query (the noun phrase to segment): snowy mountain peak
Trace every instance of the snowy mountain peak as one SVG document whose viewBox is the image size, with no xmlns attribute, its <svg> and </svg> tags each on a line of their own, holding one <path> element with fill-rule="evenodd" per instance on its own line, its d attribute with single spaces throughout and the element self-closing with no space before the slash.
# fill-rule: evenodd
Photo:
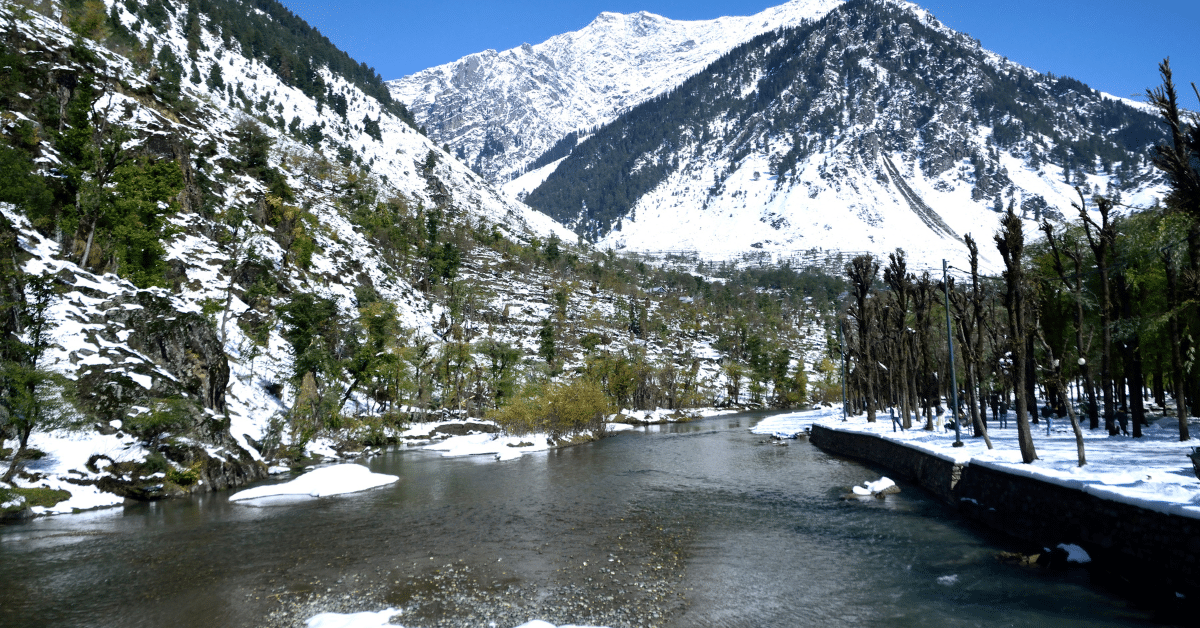
<svg viewBox="0 0 1200 628">
<path fill-rule="evenodd" d="M 884 253 L 905 247 L 915 264 L 935 268 L 941 258 L 960 259 L 967 253 L 962 236 L 992 233 L 999 213 L 1011 205 L 1032 223 L 1069 212 L 1078 187 L 1090 193 L 1119 194 L 1132 204 L 1148 206 L 1162 193 L 1161 180 L 1145 158 L 1153 145 L 1164 139 L 1158 121 L 1145 111 L 1105 96 L 1074 79 L 1040 74 L 984 49 L 975 39 L 942 26 L 930 13 L 908 2 L 858 0 L 847 2 L 806 25 L 766 33 L 734 49 L 668 93 L 642 103 L 534 161 L 535 168 L 505 186 L 507 191 L 603 246 L 648 254 L 693 252 L 708 259 L 733 259 L 750 251 L 807 264 L 831 251 Z M 984 254 L 983 265 L 996 269 L 998 261 Z"/>
<path fill-rule="evenodd" d="M 568 133 L 589 129 L 612 120 L 622 111 L 672 89 L 739 44 L 765 32 L 819 18 L 843 2 L 839 0 L 796 0 L 751 16 L 695 21 L 672 20 L 646 11 L 630 14 L 603 12 L 583 29 L 558 35 L 536 45 L 527 44 L 501 52 L 489 50 L 388 83 L 394 97 L 408 105 L 437 144 L 448 144 L 460 158 L 492 181 L 508 181 Z"/>
</svg>

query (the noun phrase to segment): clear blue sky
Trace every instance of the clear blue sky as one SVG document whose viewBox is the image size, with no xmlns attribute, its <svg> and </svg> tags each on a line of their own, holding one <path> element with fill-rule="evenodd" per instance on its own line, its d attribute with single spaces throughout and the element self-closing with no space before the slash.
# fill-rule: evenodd
<svg viewBox="0 0 1200 628">
<path fill-rule="evenodd" d="M 985 47 L 1036 70 L 1075 77 L 1098 89 L 1121 96 L 1137 95 L 1158 83 L 1157 62 L 1170 55 L 1176 80 L 1186 90 L 1185 107 L 1200 109 L 1187 83 L 1200 81 L 1200 0 L 926 0 L 919 2 L 945 24 L 980 40 Z M 541 42 L 556 34 L 584 27 L 601 11 L 629 13 L 644 10 L 675 19 L 709 19 L 724 15 L 750 15 L 784 0 L 490 0 L 486 2 L 459 0 L 425 0 L 417 3 L 382 0 L 280 0 L 353 57 L 374 67 L 386 79 L 393 79 L 490 48 L 500 50 Z"/>
</svg>

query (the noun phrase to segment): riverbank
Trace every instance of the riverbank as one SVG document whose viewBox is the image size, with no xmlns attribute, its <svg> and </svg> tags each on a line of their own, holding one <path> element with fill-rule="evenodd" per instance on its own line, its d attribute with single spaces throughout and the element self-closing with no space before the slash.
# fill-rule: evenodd
<svg viewBox="0 0 1200 628">
<path fill-rule="evenodd" d="M 114 464 L 143 462 L 153 452 L 132 436 L 118 431 L 107 434 L 85 429 L 34 433 L 30 444 L 40 455 L 28 463 L 11 485 L 0 484 L 0 522 L 25 520 L 36 517 L 75 513 L 123 505 L 129 502 L 125 497 L 103 490 L 99 482 L 106 474 L 106 468 L 88 469 L 88 460 L 95 456 L 103 456 Z M 472 456 L 489 456 L 499 460 L 510 460 L 529 454 L 593 441 L 605 436 L 646 426 L 690 421 L 698 418 L 736 412 L 727 409 L 701 408 L 682 411 L 666 410 L 640 411 L 624 410 L 611 416 L 603 434 L 584 433 L 556 440 L 547 434 L 505 435 L 494 422 L 479 418 L 463 418 L 409 424 L 402 429 L 390 431 L 384 435 L 393 445 L 382 446 L 356 443 L 348 436 L 315 438 L 308 444 L 301 467 L 370 458 L 396 447 L 436 451 L 447 457 Z M 257 450 L 248 450 L 255 459 L 242 461 L 259 469 L 261 477 L 291 473 L 294 467 L 262 459 Z M 201 479 L 193 488 L 199 491 L 209 490 Z M 229 453 L 213 449 L 209 455 L 229 457 Z M 237 483 L 226 488 L 238 489 L 245 483 Z M 7 468 L 5 463 L 0 463 L 0 475 Z M 168 477 L 169 470 L 158 474 L 163 478 Z"/>
<path fill-rule="evenodd" d="M 813 445 L 829 452 L 866 461 L 918 485 L 954 506 L 965 516 L 1018 539 L 1049 548 L 1061 543 L 1078 544 L 1114 572 L 1155 573 L 1161 585 L 1175 588 L 1165 595 L 1200 596 L 1200 481 L 1195 477 L 1188 454 L 1197 441 L 1180 442 L 1174 418 L 1154 418 L 1141 439 L 1085 431 L 1086 467 L 1077 465 L 1075 437 L 1068 423 L 1058 423 L 1047 433 L 1045 424 L 1033 426 L 1034 443 L 1040 459 L 1031 464 L 1021 464 L 1014 420 L 1007 429 L 993 429 L 990 433 L 994 448 L 988 451 L 982 439 L 964 435 L 964 446 L 955 448 L 953 431 L 893 430 L 887 419 L 869 425 L 862 416 L 842 422 L 839 408 L 772 417 L 753 428 L 755 433 L 789 436 L 808 431 Z"/>
</svg>

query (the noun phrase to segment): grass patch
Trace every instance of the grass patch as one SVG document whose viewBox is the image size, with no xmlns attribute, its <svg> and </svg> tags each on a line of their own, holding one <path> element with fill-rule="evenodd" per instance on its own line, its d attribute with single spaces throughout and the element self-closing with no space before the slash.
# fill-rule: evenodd
<svg viewBox="0 0 1200 628">
<path fill-rule="evenodd" d="M 0 503 L 6 503 L 12 501 L 15 496 L 25 497 L 21 504 L 8 507 L 2 512 L 13 512 L 37 506 L 50 507 L 70 498 L 71 494 L 67 491 L 59 489 L 41 488 L 14 488 L 10 489 L 0 489 Z"/>
</svg>

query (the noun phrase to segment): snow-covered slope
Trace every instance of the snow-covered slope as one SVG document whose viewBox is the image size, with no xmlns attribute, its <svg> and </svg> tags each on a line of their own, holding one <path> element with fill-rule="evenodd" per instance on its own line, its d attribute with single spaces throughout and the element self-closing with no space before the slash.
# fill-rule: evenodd
<svg viewBox="0 0 1200 628">
<path fill-rule="evenodd" d="M 1151 145 L 1164 138 L 1158 121 L 1143 109 L 1099 93 L 1070 78 L 1039 74 L 981 48 L 976 40 L 947 28 L 915 4 L 886 0 L 850 0 L 811 23 L 763 35 L 735 49 L 667 95 L 641 104 L 589 134 L 564 157 L 513 182 L 513 192 L 602 246 L 641 252 L 689 250 L 709 259 L 733 259 L 751 250 L 779 258 L 818 258 L 828 252 L 887 252 L 904 247 L 917 267 L 939 268 L 943 257 L 960 263 L 965 254 L 964 233 L 986 244 L 999 223 L 997 211 L 1010 205 L 1030 222 L 1073 216 L 1079 185 L 1086 195 L 1120 193 L 1126 203 L 1148 206 L 1164 189 L 1147 159 Z M 997 269 L 998 258 L 990 245 L 980 247 L 985 268 Z"/>
<path fill-rule="evenodd" d="M 0 481 L 0 518 L 31 512 L 9 494 L 41 487 L 69 492 L 54 512 L 238 486 L 268 474 L 268 465 L 360 453 L 363 447 L 399 442 L 405 422 L 446 415 L 479 417 L 508 401 L 527 380 L 568 379 L 615 362 L 644 374 L 646 384 L 614 402 L 627 409 L 734 402 L 771 403 L 771 388 L 727 388 L 723 368 L 733 359 L 726 302 L 757 303 L 761 287 L 754 277 L 727 285 L 680 273 L 668 273 L 578 244 L 575 234 L 546 215 L 507 198 L 412 127 L 381 82 L 271 0 L 213 0 L 200 4 L 153 0 L 67 7 L 65 14 L 0 3 L 0 53 L 6 69 L 0 95 L 0 335 L 0 479 L 12 468 L 14 482 Z M 820 303 L 789 293 L 787 315 L 757 320 L 751 330 L 790 371 L 807 369 L 821 354 L 837 282 L 816 282 Z M 6 375 L 20 369 L 46 376 L 18 389 Z M 30 433 L 15 434 L 13 416 L 37 416 Z M 714 290 L 722 291 L 720 310 L 708 303 Z"/>
<path fill-rule="evenodd" d="M 489 50 L 388 82 L 394 97 L 409 106 L 417 120 L 437 143 L 449 145 L 463 161 L 492 181 L 504 182 L 522 173 L 526 166 L 570 132 L 583 130 L 611 121 L 618 113 L 674 88 L 737 45 L 772 30 L 816 19 L 841 4 L 842 0 L 796 0 L 754 15 L 701 21 L 676 21 L 643 11 L 635 14 L 603 13 L 583 29 L 555 36 L 543 42 L 500 52 Z"/>
<path fill-rule="evenodd" d="M 302 292 L 333 301 L 341 325 L 356 325 L 364 287 L 394 307 L 400 329 L 419 338 L 441 339 L 446 310 L 433 295 L 414 286 L 421 273 L 382 252 L 347 201 L 353 190 L 367 212 L 386 206 L 406 208 L 396 222 L 418 221 L 426 209 L 444 211 L 443 230 L 472 228 L 514 242 L 557 236 L 572 242 L 574 235 L 545 215 L 510 200 L 437 147 L 354 81 L 323 66 L 315 69 L 324 96 L 344 97 L 344 114 L 315 99 L 227 39 L 227 27 L 204 15 L 189 47 L 187 4 L 156 3 L 159 24 L 119 1 L 109 3 L 109 28 L 94 34 L 116 47 L 142 46 L 138 63 L 70 30 L 58 20 L 6 3 L 0 9 L 7 34 L 5 53 L 19 49 L 24 64 L 13 72 L 24 82 L 16 94 L 5 93 L 2 148 L 28 145 L 36 177 L 53 183 L 81 157 L 67 154 L 61 133 L 52 129 L 61 114 L 37 103 L 59 97 L 66 111 L 79 106 L 84 81 L 96 94 L 73 124 L 88 124 L 88 137 L 113 163 L 181 165 L 183 189 L 168 202 L 160 200 L 164 276 L 141 288 L 126 278 L 107 241 L 83 239 L 60 226 L 43 234 L 31 223 L 25 204 L 0 203 L 0 222 L 23 277 L 48 279 L 53 290 L 46 313 L 49 347 L 36 366 L 74 382 L 71 411 L 35 430 L 29 444 L 46 456 L 28 464 L 32 475 L 20 482 L 67 489 L 75 496 L 55 507 L 60 511 L 166 496 L 182 488 L 148 472 L 145 460 L 166 451 L 168 471 L 200 473 L 188 490 L 238 485 L 265 473 L 264 454 L 275 457 L 297 436 L 278 424 L 299 393 L 290 383 L 293 357 L 278 309 Z M 169 406 L 180 416 L 159 436 L 133 426 Z M 104 199 L 114 188 L 104 163 L 90 163 L 79 181 L 100 183 L 95 193 Z M 184 67 L 175 96 L 162 83 L 172 57 Z M 249 143 L 267 148 L 262 162 L 247 168 Z M 13 443 L 6 420 L 0 449 Z M 346 400 L 352 407 L 368 399 L 359 392 Z M 301 237 L 313 241 L 307 252 L 294 245 Z M 365 132 L 367 121 L 378 124 L 378 132 Z M 280 173 L 275 184 L 263 171 Z M 40 140 L 24 143 L 22 133 Z M 468 265 L 478 259 L 466 250 Z M 119 28 L 128 39 L 114 39 Z"/>
</svg>

